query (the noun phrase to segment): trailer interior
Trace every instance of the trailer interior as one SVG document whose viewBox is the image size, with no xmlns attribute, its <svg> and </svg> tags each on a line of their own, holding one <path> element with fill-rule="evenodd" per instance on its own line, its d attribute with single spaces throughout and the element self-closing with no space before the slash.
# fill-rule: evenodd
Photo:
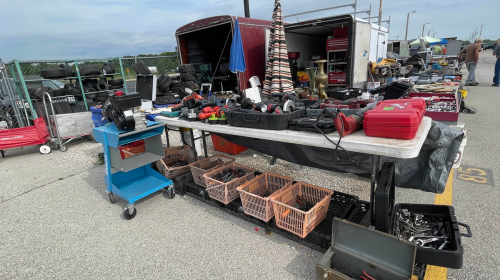
<svg viewBox="0 0 500 280">
<path fill-rule="evenodd" d="M 212 91 L 231 91 L 235 89 L 237 85 L 237 76 L 229 70 L 229 65 L 230 51 L 232 39 L 232 27 L 231 20 L 218 25 L 203 28 L 199 28 L 182 34 L 178 34 L 178 40 L 181 54 L 182 64 L 195 64 L 197 71 L 203 65 L 209 65 L 210 73 L 213 78 L 212 85 Z"/>
<path fill-rule="evenodd" d="M 349 79 L 352 62 L 351 52 L 348 51 L 353 44 L 351 35 L 352 17 L 343 17 L 339 19 L 326 19 L 321 22 L 304 22 L 285 25 L 285 34 L 287 45 L 287 51 L 291 53 L 295 52 L 300 53 L 296 62 L 297 70 L 301 71 L 305 71 L 309 63 L 320 59 L 326 59 L 328 62 L 324 67 L 325 74 L 329 75 L 328 87 L 342 87 L 349 86 Z M 339 40 L 343 39 L 346 44 L 339 48 L 330 48 L 326 44 L 333 41 L 331 39 Z M 340 79 L 335 79 L 335 72 L 348 78 Z M 295 65 L 294 61 L 291 58 L 290 62 L 291 68 Z M 313 67 L 317 67 L 316 62 Z"/>
</svg>

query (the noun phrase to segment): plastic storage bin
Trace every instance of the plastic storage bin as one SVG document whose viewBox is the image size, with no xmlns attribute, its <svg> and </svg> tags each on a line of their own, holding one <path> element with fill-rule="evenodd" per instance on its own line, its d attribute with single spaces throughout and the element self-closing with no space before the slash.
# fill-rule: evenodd
<svg viewBox="0 0 500 280">
<path fill-rule="evenodd" d="M 398 99 L 400 98 L 412 88 L 414 86 L 410 83 L 400 82 L 394 82 L 387 86 L 387 89 L 384 96 L 385 100 L 394 99 Z"/>
<path fill-rule="evenodd" d="M 227 112 L 226 113 L 228 124 L 232 126 L 252 128 L 274 130 L 284 130 L 288 129 L 288 124 L 290 120 L 294 119 L 299 118 L 305 115 L 305 109 L 300 109 L 291 113 L 278 114 L 264 113 L 249 113 L 243 112 L 239 109 L 235 109 Z"/>
<path fill-rule="evenodd" d="M 168 148 L 164 148 L 165 156 L 163 159 L 156 161 L 156 165 L 159 171 L 166 177 L 170 179 L 174 178 L 183 174 L 190 172 L 190 168 L 189 164 L 194 162 L 194 157 L 193 152 L 190 146 L 187 145 L 183 146 Z M 171 166 L 172 163 L 179 160 L 182 161 L 187 161 L 188 164 L 181 166 Z"/>
<path fill-rule="evenodd" d="M 211 136 L 215 151 L 223 152 L 232 155 L 236 155 L 243 152 L 243 151 L 247 150 L 247 148 L 233 143 L 226 140 L 221 137 L 212 134 Z"/>
<path fill-rule="evenodd" d="M 278 175 L 269 173 L 264 173 L 251 180 L 237 188 L 239 192 L 244 212 L 248 215 L 253 216 L 266 222 L 268 222 L 274 215 L 272 204 L 270 198 L 282 189 L 292 184 L 293 178 Z"/>
<path fill-rule="evenodd" d="M 277 226 L 295 234 L 304 239 L 326 216 L 333 191 L 325 189 L 312 185 L 301 182 L 295 184 L 283 189 L 277 194 L 271 198 L 272 203 Z M 311 209 L 306 212 L 294 207 L 298 196 L 302 199 L 301 200 L 314 205 Z"/>
<path fill-rule="evenodd" d="M 203 187 L 206 187 L 206 183 L 203 175 L 210 171 L 223 166 L 224 165 L 231 163 L 235 161 L 235 159 L 221 155 L 214 155 L 216 156 L 211 156 L 204 159 L 199 160 L 190 164 L 191 172 L 195 183 Z"/>
<path fill-rule="evenodd" d="M 239 164 L 233 163 L 224 166 L 207 173 L 203 176 L 205 179 L 207 191 L 211 198 L 219 201 L 227 205 L 228 204 L 239 197 L 239 193 L 237 190 L 238 187 L 255 177 L 254 173 L 254 169 Z M 216 179 L 217 175 L 230 170 L 241 170 L 247 173 L 240 177 L 227 182 L 223 182 Z"/>
<path fill-rule="evenodd" d="M 396 204 L 391 224 L 395 227 L 396 219 L 396 214 L 399 209 L 407 209 L 411 212 L 429 217 L 430 216 L 441 218 L 447 222 L 446 230 L 450 237 L 449 239 L 451 242 L 441 250 L 429 248 L 425 248 L 417 246 L 417 249 L 415 262 L 418 263 L 458 269 L 462 268 L 463 260 L 463 247 L 461 241 L 461 236 L 472 237 L 472 234 L 468 225 L 458 222 L 455 213 L 453 206 L 429 204 Z M 467 234 L 462 234 L 459 229 L 459 225 L 466 227 L 468 232 Z"/>
</svg>

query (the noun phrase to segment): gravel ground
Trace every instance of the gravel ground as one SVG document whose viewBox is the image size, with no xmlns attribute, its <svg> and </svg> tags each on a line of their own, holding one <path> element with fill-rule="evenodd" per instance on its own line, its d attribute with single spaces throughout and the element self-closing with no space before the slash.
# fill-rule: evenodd
<svg viewBox="0 0 500 280">
<path fill-rule="evenodd" d="M 138 214 L 134 220 L 126 221 L 120 215 L 127 203 L 119 199 L 113 206 L 108 202 L 104 184 L 104 167 L 97 164 L 97 153 L 103 150 L 100 144 L 84 140 L 68 144 L 68 152 L 53 151 L 50 155 L 39 155 L 37 147 L 7 150 L 5 159 L 0 159 L 0 177 L 2 181 L 0 192 L 0 237 L 0 279 L 197 279 L 315 279 L 315 265 L 322 254 L 294 243 L 278 235 L 266 235 L 262 229 L 255 231 L 255 226 L 188 197 L 177 196 L 171 201 L 160 192 L 137 203 Z M 499 228 L 493 211 L 499 198 L 498 188 L 474 184 L 467 181 L 455 180 L 453 203 L 460 221 L 471 224 L 475 238 L 462 240 L 465 247 L 464 266 L 461 270 L 449 270 L 449 279 L 487 279 L 499 272 L 498 254 L 500 250 L 497 236 L 490 233 Z M 496 170 L 500 167 L 496 158 L 500 151 L 495 143 L 499 132 L 488 128 L 495 127 L 499 114 L 490 103 L 499 99 L 498 89 L 489 87 L 492 61 L 491 52 L 482 52 L 477 77 L 482 86 L 471 89 L 466 104 L 478 108 L 478 115 L 460 115 L 460 120 L 466 122 L 469 138 L 463 164 Z M 369 181 L 349 174 L 343 174 L 306 167 L 280 160 L 273 166 L 268 165 L 272 157 L 248 150 L 235 157 L 238 163 L 263 171 L 271 172 L 342 192 L 358 195 L 363 200 L 369 200 Z M 434 194 L 397 188 L 397 198 L 399 202 L 434 203 Z M 171 143 L 180 143 L 178 133 L 171 133 Z M 214 153 L 210 140 L 209 155 Z M 498 183 L 500 179 L 495 172 L 494 177 Z M 491 102 L 482 102 L 484 97 Z"/>
</svg>

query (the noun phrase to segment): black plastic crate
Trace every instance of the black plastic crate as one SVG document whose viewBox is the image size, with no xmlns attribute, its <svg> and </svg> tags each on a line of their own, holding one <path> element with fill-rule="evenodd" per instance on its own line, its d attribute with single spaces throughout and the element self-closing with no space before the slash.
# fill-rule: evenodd
<svg viewBox="0 0 500 280">
<path fill-rule="evenodd" d="M 463 247 L 461 244 L 461 236 L 472 237 L 472 234 L 468 225 L 458 222 L 456 218 L 453 206 L 429 204 L 396 204 L 394 212 L 391 221 L 392 228 L 391 231 L 392 233 L 396 222 L 396 214 L 398 209 L 402 208 L 414 213 L 424 215 L 424 217 L 433 217 L 440 218 L 446 221 L 446 225 L 445 229 L 447 234 L 449 234 L 451 243 L 447 245 L 441 250 L 430 248 L 424 248 L 417 246 L 417 249 L 415 262 L 425 264 L 438 266 L 457 269 L 461 268 L 463 264 Z M 467 234 L 463 234 L 460 232 L 459 225 L 466 227 L 468 232 Z"/>
<path fill-rule="evenodd" d="M 425 276 L 426 268 L 427 265 L 423 264 L 415 263 L 414 267 L 413 272 L 412 274 L 418 278 L 418 280 L 424 280 Z"/>
<path fill-rule="evenodd" d="M 326 90 L 326 93 L 329 98 L 333 98 L 342 100 L 360 96 L 363 92 L 363 90 L 358 88 L 346 88 L 344 89 L 340 89 Z"/>
<path fill-rule="evenodd" d="M 384 100 L 394 99 L 398 99 L 400 98 L 408 92 L 414 86 L 410 83 L 402 82 L 394 82 L 387 86 L 387 89 L 384 96 Z"/>
<path fill-rule="evenodd" d="M 290 120 L 302 117 L 305 115 L 305 109 L 300 109 L 295 111 L 291 113 L 277 114 L 267 113 L 250 113 L 243 111 L 240 109 L 235 109 L 226 112 L 227 121 L 229 125 L 233 126 L 251 128 L 274 130 L 284 130 L 288 129 L 288 124 Z"/>
<path fill-rule="evenodd" d="M 351 213 L 348 215 L 347 219 L 350 223 L 351 222 L 359 224 L 366 214 L 368 214 L 370 209 L 370 203 L 366 201 L 358 200 L 358 202 Z"/>
<path fill-rule="evenodd" d="M 344 218 L 348 217 L 350 212 L 352 212 L 356 205 L 359 204 L 357 196 L 346 194 L 339 192 L 334 192 L 330 204 L 326 219 L 321 223 L 308 235 L 303 239 L 294 234 L 278 227 L 277 226 L 274 218 L 267 223 L 259 219 L 245 214 L 241 202 L 239 198 L 226 205 L 223 204 L 210 198 L 204 188 L 195 184 L 191 173 L 174 178 L 174 183 L 177 193 L 181 195 L 188 195 L 201 201 L 218 208 L 232 215 L 240 218 L 300 244 L 323 253 L 330 247 L 333 217 Z M 261 174 L 257 170 L 255 174 Z"/>
<path fill-rule="evenodd" d="M 336 217 L 340 219 L 346 219 L 349 213 L 353 210 L 356 205 L 358 201 L 358 197 L 353 195 L 343 193 L 335 191 L 331 199 L 329 208 L 326 216 L 324 220 L 319 224 L 316 227 L 313 231 L 314 231 L 322 236 L 330 242 L 331 241 L 332 225 L 333 218 Z"/>
</svg>

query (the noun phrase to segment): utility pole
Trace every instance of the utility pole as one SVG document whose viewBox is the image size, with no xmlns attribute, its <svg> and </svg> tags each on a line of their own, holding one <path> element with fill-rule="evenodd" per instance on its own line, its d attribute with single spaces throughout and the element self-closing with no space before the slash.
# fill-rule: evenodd
<svg viewBox="0 0 500 280">
<path fill-rule="evenodd" d="M 481 27 L 479 37 L 481 37 L 482 33 L 483 24 L 482 26 L 481 24 Z"/>
<path fill-rule="evenodd" d="M 245 16 L 246 18 L 250 18 L 249 2 L 249 0 L 244 0 L 244 8 Z"/>
<path fill-rule="evenodd" d="M 384 0 L 380 0 L 379 9 L 379 17 L 378 24 L 379 28 L 381 26 L 382 12 L 382 1 Z"/>
<path fill-rule="evenodd" d="M 405 35 L 405 41 L 407 41 L 408 30 L 409 22 L 409 17 L 411 13 L 415 13 L 417 11 L 413 11 L 407 14 L 407 16 L 406 32 Z"/>
<path fill-rule="evenodd" d="M 425 23 L 423 26 L 422 33 L 421 37 L 424 37 L 424 30 L 426 25 L 430 23 Z"/>
</svg>

